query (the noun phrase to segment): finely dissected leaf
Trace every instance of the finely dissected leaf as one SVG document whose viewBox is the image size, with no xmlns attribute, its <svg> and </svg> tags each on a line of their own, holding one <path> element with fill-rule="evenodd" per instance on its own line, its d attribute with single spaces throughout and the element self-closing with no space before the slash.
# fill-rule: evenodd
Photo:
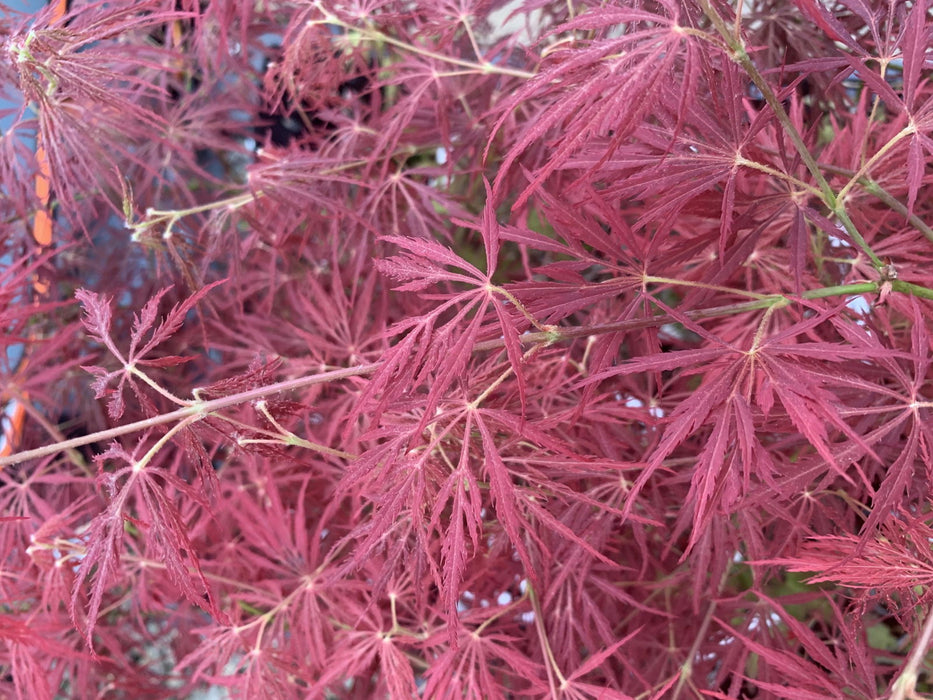
<svg viewBox="0 0 933 700">
<path fill-rule="evenodd" d="M 848 48 L 858 51 L 862 51 L 861 47 L 854 41 L 846 27 L 830 12 L 816 0 L 794 0 L 795 5 L 810 19 L 815 22 L 832 40 L 846 44 Z"/>
<path fill-rule="evenodd" d="M 160 300 L 171 288 L 166 288 L 158 292 L 147 301 L 139 315 L 134 318 L 128 351 L 125 356 L 114 343 L 111 332 L 112 310 L 112 300 L 80 288 L 76 293 L 76 297 L 85 308 L 84 325 L 93 336 L 105 345 L 110 352 L 122 365 L 121 369 L 110 371 L 98 366 L 84 366 L 85 370 L 94 374 L 96 378 L 92 384 L 96 398 L 109 397 L 108 414 L 115 420 L 122 416 L 125 408 L 123 390 L 128 385 L 133 391 L 142 406 L 151 414 L 156 410 L 150 398 L 139 386 L 139 378 L 132 373 L 138 365 L 159 368 L 168 367 L 186 363 L 194 359 L 175 355 L 165 355 L 155 358 L 145 358 L 158 345 L 164 342 L 177 332 L 189 311 L 212 289 L 223 282 L 218 281 L 204 287 L 180 304 L 175 305 L 164 320 L 154 329 Z M 113 379 L 117 379 L 117 387 L 110 387 Z M 151 331 L 149 339 L 144 341 L 145 334 Z"/>
<path fill-rule="evenodd" d="M 761 662 L 768 667 L 768 676 L 776 682 L 758 682 L 760 686 L 769 689 L 779 698 L 810 697 L 822 691 L 825 697 L 847 697 L 846 688 L 866 696 L 872 696 L 874 683 L 863 671 L 874 666 L 872 649 L 863 636 L 855 637 L 847 635 L 837 644 L 827 644 L 814 629 L 797 619 L 778 601 L 763 595 L 761 599 L 774 616 L 774 622 L 786 627 L 791 634 L 787 643 L 771 648 L 752 639 L 758 630 L 747 627 L 741 630 L 718 623 L 747 643 L 750 650 L 761 653 Z M 830 599 L 819 615 L 835 622 L 842 619 L 848 614 Z"/>
<path fill-rule="evenodd" d="M 498 452 L 494 436 L 484 420 L 478 413 L 475 417 L 477 428 L 481 436 L 484 462 L 484 472 L 489 482 L 491 496 L 497 519 L 510 542 L 517 552 L 533 582 L 537 580 L 538 573 L 534 567 L 526 546 L 521 525 L 522 518 L 518 502 L 518 496 L 509 472 Z"/>
<path fill-rule="evenodd" d="M 577 149 L 588 136 L 612 133 L 611 144 L 617 144 L 634 130 L 662 88 L 662 76 L 671 71 L 682 56 L 685 64 L 682 89 L 685 95 L 691 95 L 695 80 L 691 39 L 678 30 L 676 6 L 671 2 L 663 2 L 664 9 L 670 14 L 656 14 L 633 8 L 607 8 L 601 13 L 584 13 L 554 31 L 572 33 L 581 30 L 590 32 L 597 38 L 577 47 L 575 51 L 555 51 L 549 64 L 510 97 L 505 106 L 508 110 L 521 103 L 542 100 L 552 103 L 536 115 L 537 119 L 514 144 L 503 161 L 502 170 L 507 171 L 515 160 L 532 144 L 559 127 L 564 129 L 546 163 L 533 174 L 533 180 L 519 196 L 514 206 L 520 209 L 533 191 Z M 600 34 L 621 26 L 626 28 L 621 37 L 605 38 Z M 501 197 L 501 184 L 504 180 L 498 179 L 494 192 Z M 503 115 L 494 127 L 499 130 L 505 119 Z"/>
<path fill-rule="evenodd" d="M 397 245 L 408 252 L 376 263 L 383 274 L 406 283 L 397 287 L 397 291 L 421 291 L 439 283 L 458 283 L 468 285 L 467 291 L 443 293 L 431 296 L 442 301 L 424 317 L 400 322 L 388 330 L 388 336 L 407 335 L 387 353 L 368 390 L 371 395 L 382 394 L 375 415 L 391 400 L 398 397 L 400 387 L 431 384 L 424 413 L 423 428 L 441 396 L 463 372 L 479 337 L 491 335 L 494 322 L 489 317 L 490 307 L 494 308 L 499 328 L 506 338 L 507 353 L 515 375 L 522 374 L 518 327 L 515 321 L 498 306 L 502 301 L 489 281 L 495 267 L 484 273 L 443 246 L 431 241 L 386 237 L 386 241 Z M 438 325 L 439 320 L 452 313 L 453 317 Z M 519 379 L 519 392 L 523 396 L 523 382 Z M 452 271 L 448 268 L 463 270 L 467 274 Z"/>
<path fill-rule="evenodd" d="M 902 594 L 920 586 L 928 587 L 933 579 L 933 568 L 929 558 L 913 537 L 890 541 L 886 538 L 877 537 L 865 543 L 854 537 L 825 536 L 810 541 L 795 559 L 778 560 L 792 571 L 805 572 L 824 571 L 809 578 L 813 583 L 837 582 L 850 588 L 859 589 L 867 596 Z"/>
<path fill-rule="evenodd" d="M 609 658 L 618 652 L 619 649 L 639 633 L 640 630 L 635 630 L 628 635 L 611 646 L 589 657 L 586 662 L 572 672 L 567 675 L 567 680 L 573 682 L 602 665 Z M 618 692 L 614 697 L 629 697 Z"/>
<path fill-rule="evenodd" d="M 650 460 L 633 485 L 632 493 L 637 495 L 660 467 L 662 463 L 680 443 L 706 422 L 707 418 L 728 398 L 734 382 L 740 377 L 740 365 L 721 365 L 719 369 L 703 388 L 681 403 L 670 417 L 669 426 L 654 451 Z M 682 351 L 666 356 L 658 356 L 636 360 L 624 366 L 604 371 L 603 376 L 655 369 L 661 369 L 689 365 L 693 362 L 721 358 L 727 352 L 719 348 L 702 351 Z M 635 504 L 635 499 L 630 497 L 622 511 L 628 516 Z"/>
<path fill-rule="evenodd" d="M 803 277 L 809 240 L 809 231 L 804 214 L 800 209 L 795 209 L 793 216 L 793 221 L 790 228 L 789 235 L 792 257 L 792 269 L 794 277 L 794 292 L 799 295 L 803 288 Z"/>
<path fill-rule="evenodd" d="M 915 204 L 917 199 L 917 195 L 922 183 L 926 165 L 926 161 L 920 139 L 915 135 L 910 138 L 908 146 L 907 172 L 908 194 L 907 206 L 908 212 L 913 213 Z"/>
<path fill-rule="evenodd" d="M 161 290 L 149 299 L 134 322 L 130 346 L 129 358 L 131 362 L 137 362 L 144 358 L 158 345 L 164 342 L 177 332 L 184 321 L 187 314 L 214 288 L 224 283 L 225 280 L 218 280 L 203 287 L 194 294 L 185 299 L 181 304 L 176 304 L 158 325 L 154 327 L 157 317 L 160 299 L 171 289 L 167 288 Z M 144 335 L 151 330 L 150 338 L 144 342 Z M 166 358 L 162 357 L 155 361 L 165 362 Z"/>
<path fill-rule="evenodd" d="M 115 583 L 125 536 L 123 523 L 135 520 L 125 512 L 132 500 L 139 498 L 152 519 L 148 524 L 134 523 L 144 528 L 162 558 L 172 579 L 193 604 L 203 606 L 220 620 L 225 616 L 216 606 L 186 531 L 186 527 L 177 510 L 163 492 L 164 485 L 156 483 L 156 477 L 150 472 L 156 467 L 149 466 L 138 469 L 136 459 L 115 444 L 98 459 L 103 464 L 103 458 L 113 458 L 121 465 L 112 473 L 101 472 L 99 478 L 110 498 L 107 508 L 96 516 L 92 523 L 87 538 L 88 544 L 75 580 L 71 603 L 72 618 L 78 621 L 78 604 L 85 582 L 91 582 L 91 592 L 86 609 L 85 639 L 90 649 L 94 649 L 94 632 L 103 600 L 108 588 Z M 193 490 L 166 470 L 159 475 L 159 479 L 190 497 L 200 500 Z"/>
<path fill-rule="evenodd" d="M 86 619 L 84 626 L 84 639 L 90 649 L 94 650 L 94 633 L 106 591 L 115 581 L 120 570 L 118 561 L 124 536 L 124 519 L 121 500 L 114 500 L 108 506 L 106 510 L 98 515 L 92 523 L 88 535 L 89 545 L 82 560 L 79 574 L 76 578 L 70 605 L 72 617 L 77 627 L 79 619 L 79 600 L 82 596 L 84 583 L 91 583 L 91 592 L 83 612 Z"/>
<path fill-rule="evenodd" d="M 526 688 L 528 684 L 528 679 L 540 676 L 540 664 L 523 653 L 516 645 L 519 639 L 508 634 L 487 631 L 482 629 L 478 631 L 464 630 L 459 645 L 444 650 L 426 674 L 425 695 L 441 698 L 503 698 L 509 697 L 507 687 L 496 680 L 497 668 L 504 668 L 513 682 L 508 683 L 508 687 Z"/>
<path fill-rule="evenodd" d="M 445 281 L 456 281 L 474 285 L 484 280 L 486 276 L 478 269 L 455 254 L 448 248 L 432 241 L 394 237 L 385 237 L 386 242 L 396 245 L 409 252 L 409 254 L 396 256 L 387 260 L 378 261 L 377 265 L 386 275 L 399 280 L 412 280 L 409 284 L 398 288 L 405 291 L 417 291 L 425 288 L 436 282 Z M 445 266 L 463 270 L 468 274 L 448 271 Z"/>
<path fill-rule="evenodd" d="M 809 700 L 817 700 L 821 698 L 844 698 L 845 694 L 831 679 L 820 673 L 817 665 L 790 652 L 779 649 L 772 649 L 730 628 L 720 620 L 720 624 L 727 628 L 739 637 L 749 650 L 760 655 L 763 663 L 771 667 L 785 680 L 781 684 L 757 681 L 757 686 L 767 690 L 778 698 Z M 818 641 L 817 647 L 823 647 Z"/>
<path fill-rule="evenodd" d="M 910 481 L 914 476 L 921 450 L 928 455 L 931 446 L 927 443 L 932 436 L 915 422 L 911 427 L 901 452 L 894 462 L 887 466 L 887 472 L 880 487 L 873 495 L 871 512 L 863 528 L 864 538 L 869 538 L 880 522 L 888 517 L 892 510 L 902 503 L 902 499 Z"/>
<path fill-rule="evenodd" d="M 482 505 L 479 485 L 471 469 L 471 442 L 465 439 L 462 444 L 456 467 L 438 491 L 431 516 L 431 526 L 436 526 L 447 509 L 450 499 L 448 522 L 441 550 L 443 570 L 443 589 L 445 593 L 445 605 L 451 646 L 455 648 L 458 642 L 459 628 L 457 623 L 461 586 L 468 558 L 480 550 L 479 538 L 482 520 Z M 474 413 L 468 412 L 465 417 L 463 430 L 466 435 L 471 433 Z"/>
<path fill-rule="evenodd" d="M 192 489 L 168 472 L 159 475 L 159 481 L 165 481 L 164 485 L 156 482 L 156 478 L 144 472 L 138 482 L 141 497 L 151 515 L 151 519 L 146 536 L 152 543 L 173 582 L 192 603 L 203 607 L 219 619 L 223 619 L 224 615 L 217 606 L 210 587 L 201 570 L 198 554 L 187 533 L 187 526 L 181 515 L 163 490 L 170 485 L 192 498 Z"/>
<path fill-rule="evenodd" d="M 84 289 L 78 289 L 75 293 L 75 297 L 83 305 L 85 314 L 82 320 L 85 327 L 94 338 L 107 345 L 112 352 L 110 336 L 112 317 L 112 312 L 111 308 L 112 300 Z"/>
<path fill-rule="evenodd" d="M 908 16 L 903 25 L 900 45 L 902 60 L 904 104 L 908 111 L 913 111 L 923 70 L 926 62 L 928 49 L 933 29 L 928 13 L 922 3 L 912 7 Z M 919 186 L 919 178 L 914 182 L 912 172 L 908 179 L 910 186 L 910 193 L 908 201 L 908 209 L 912 212 L 916 194 L 915 186 Z"/>
<path fill-rule="evenodd" d="M 931 564 L 933 241 L 931 3 L 876 0 L 596 1 L 212 3 L 108 0 L 0 17 L 0 189 L 0 697 L 188 697 L 219 692 L 242 698 L 543 698 L 865 698 L 926 696 Z"/>
<path fill-rule="evenodd" d="M 682 401 L 667 420 L 668 424 L 648 463 L 633 485 L 633 494 L 637 495 L 661 467 L 662 463 L 692 435 L 706 426 L 711 430 L 703 448 L 699 450 L 687 502 L 693 517 L 693 529 L 688 550 L 694 545 L 712 516 L 723 508 L 729 513 L 747 489 L 750 470 L 748 460 L 759 448 L 754 421 L 742 396 L 750 385 L 767 388 L 767 394 L 757 393 L 765 411 L 771 412 L 772 396 L 778 397 L 792 424 L 834 471 L 847 480 L 852 478 L 838 462 L 829 440 L 829 428 L 841 431 L 865 452 L 877 457 L 870 446 L 841 419 L 836 396 L 824 387 L 828 375 L 811 373 L 805 363 L 809 357 L 841 361 L 847 357 L 866 357 L 866 347 L 855 348 L 821 343 L 790 343 L 786 341 L 815 327 L 825 316 L 825 312 L 763 339 L 760 348 L 749 354 L 734 354 L 723 348 L 679 351 L 634 359 L 588 379 L 587 383 L 634 372 L 688 368 L 693 372 L 701 371 L 698 363 L 719 359 L 702 370 L 705 376 L 701 391 Z M 739 462 L 733 446 L 740 428 L 743 461 Z M 888 351 L 877 347 L 871 354 L 883 359 L 894 356 Z M 771 481 L 771 468 L 759 473 L 760 478 Z M 623 512 L 629 514 L 635 502 L 631 496 Z M 685 319 L 686 323 L 703 333 L 703 329 Z M 755 461 L 764 466 L 768 461 Z"/>
<path fill-rule="evenodd" d="M 412 697 L 416 692 L 410 665 L 392 638 L 384 639 L 375 631 L 366 630 L 344 634 L 332 651 L 330 662 L 325 665 L 326 670 L 311 689 L 311 693 L 319 693 L 332 684 L 338 684 L 344 674 L 353 675 L 375 663 L 380 672 L 379 689 L 389 697 Z"/>
</svg>

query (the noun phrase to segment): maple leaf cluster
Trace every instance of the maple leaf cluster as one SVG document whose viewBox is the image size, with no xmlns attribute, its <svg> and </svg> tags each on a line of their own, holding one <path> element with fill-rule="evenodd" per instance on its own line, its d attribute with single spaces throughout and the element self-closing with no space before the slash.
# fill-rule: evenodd
<svg viewBox="0 0 933 700">
<path fill-rule="evenodd" d="M 69 7 L 0 16 L 0 246 L 0 696 L 14 698 L 198 698 L 208 691 L 244 698 L 915 699 L 933 691 L 933 370 L 933 7 L 929 0 L 682 0 L 281 2 L 76 0 Z"/>
</svg>

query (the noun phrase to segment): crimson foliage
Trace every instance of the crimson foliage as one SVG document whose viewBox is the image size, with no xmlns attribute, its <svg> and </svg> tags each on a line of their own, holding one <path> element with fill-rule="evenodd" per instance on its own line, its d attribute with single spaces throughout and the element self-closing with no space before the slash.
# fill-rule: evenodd
<svg viewBox="0 0 933 700">
<path fill-rule="evenodd" d="M 933 632 L 933 389 L 931 325 L 933 318 L 933 65 L 931 0 L 350 1 L 115 0 L 1 20 L 0 87 L 13 100 L 0 141 L 0 315 L 5 433 L 0 466 L 0 692 L 8 698 L 180 698 L 214 686 L 242 698 L 909 698 L 930 690 L 928 650 Z M 32 231 L 52 217 L 52 241 Z"/>
</svg>

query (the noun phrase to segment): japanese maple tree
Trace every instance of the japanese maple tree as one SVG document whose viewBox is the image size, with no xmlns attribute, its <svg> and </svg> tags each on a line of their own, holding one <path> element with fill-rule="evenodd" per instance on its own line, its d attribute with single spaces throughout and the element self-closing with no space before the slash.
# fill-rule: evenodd
<svg viewBox="0 0 933 700">
<path fill-rule="evenodd" d="M 933 693 L 933 172 L 933 0 L 483 0 L 403 1 L 79 0 L 32 15 L 5 14 L 0 22 L 0 118 L 0 409 L 0 696 L 12 698 L 240 698 L 911 699 Z"/>
</svg>

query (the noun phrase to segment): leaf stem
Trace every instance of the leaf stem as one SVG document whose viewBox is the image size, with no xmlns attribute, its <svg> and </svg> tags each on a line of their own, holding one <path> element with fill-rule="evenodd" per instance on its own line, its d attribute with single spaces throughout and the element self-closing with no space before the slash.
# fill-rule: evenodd
<svg viewBox="0 0 933 700">
<path fill-rule="evenodd" d="M 551 648 L 544 623 L 543 614 L 539 599 L 530 581 L 527 585 L 528 597 L 533 609 L 535 625 L 545 658 L 548 677 L 552 697 L 557 698 L 561 695 L 555 686 L 554 677 L 555 673 L 560 682 L 561 690 L 566 686 L 566 680 L 561 671 Z"/>
<path fill-rule="evenodd" d="M 907 206 L 905 205 L 884 189 L 877 183 L 869 178 L 863 178 L 858 181 L 864 186 L 866 191 L 878 198 L 892 210 L 904 216 L 908 223 L 913 226 L 930 241 L 933 242 L 933 229 L 921 218 L 915 214 L 909 212 Z"/>
<path fill-rule="evenodd" d="M 129 363 L 124 366 L 127 373 L 138 378 L 158 393 L 177 405 L 182 406 L 189 406 L 194 402 L 176 396 L 172 393 L 164 388 L 157 382 L 153 380 L 144 372 L 140 370 L 132 363 Z"/>
<path fill-rule="evenodd" d="M 257 404 L 257 409 L 275 428 L 277 433 L 272 434 L 273 438 L 269 440 L 251 439 L 238 440 L 239 444 L 275 443 L 296 446 L 313 451 L 347 460 L 355 459 L 357 455 L 327 447 L 300 437 L 280 424 L 271 413 L 265 400 L 260 400 Z"/>
<path fill-rule="evenodd" d="M 698 288 L 750 297 L 759 300 L 772 298 L 775 295 L 761 294 L 744 290 L 686 280 L 646 275 L 642 278 L 644 283 L 648 283 L 665 284 L 675 286 L 681 286 Z"/>
<path fill-rule="evenodd" d="M 126 227 L 132 230 L 134 240 L 139 239 L 140 233 L 160 223 L 166 222 L 166 232 L 170 232 L 175 223 L 186 216 L 226 208 L 235 210 L 265 196 L 261 191 L 244 193 L 223 199 L 210 202 L 185 209 L 177 210 L 159 210 L 152 208 L 147 209 L 142 220 L 133 223 L 129 218 L 126 222 Z"/>
<path fill-rule="evenodd" d="M 187 419 L 194 416 L 205 417 L 222 409 L 283 392 L 357 376 L 363 376 L 374 373 L 381 364 L 371 363 L 291 379 L 213 400 L 197 400 L 189 405 L 167 413 L 95 433 L 0 458 L 0 467 L 17 464 L 30 459 L 39 458 L 92 443 L 99 442 L 138 432 L 164 424 Z"/>
<path fill-rule="evenodd" d="M 912 127 L 907 127 L 899 132 L 873 154 L 851 177 L 838 193 L 838 199 L 843 200 L 848 194 L 851 189 L 865 176 L 867 176 L 872 167 L 880 160 L 903 138 L 915 132 Z"/>
<path fill-rule="evenodd" d="M 174 411 L 106 430 L 10 455 L 0 458 L 0 468 L 94 443 L 112 439 L 194 416 L 205 417 L 226 408 L 280 393 L 318 384 L 328 383 L 356 376 L 365 376 L 375 373 L 383 363 L 375 362 L 298 377 L 217 399 L 203 400 L 199 398 L 200 389 L 192 390 L 195 400 Z M 626 331 L 663 325 L 678 320 L 668 314 L 658 314 L 646 318 L 630 319 L 616 322 L 563 328 L 554 327 L 546 331 L 525 333 L 517 339 L 523 345 L 546 345 L 592 335 Z M 693 320 L 711 318 L 764 309 L 779 308 L 793 303 L 794 298 L 781 295 L 765 295 L 749 301 L 708 308 L 684 311 L 684 315 Z M 829 297 L 877 293 L 881 283 L 868 281 L 805 291 L 800 297 L 804 299 L 816 299 Z M 933 289 L 894 279 L 890 282 L 893 290 L 933 301 Z M 498 349 L 504 346 L 503 338 L 476 343 L 472 352 L 480 352 Z M 330 448 L 290 439 L 290 443 L 320 452 L 331 454 Z M 490 391 L 508 376 L 509 369 L 477 401 L 481 401 Z M 334 450 L 332 455 L 350 459 L 352 455 Z"/>
<path fill-rule="evenodd" d="M 158 453 L 172 438 L 175 435 L 186 427 L 198 421 L 199 417 L 195 415 L 190 415 L 174 425 L 163 435 L 157 441 L 145 454 L 141 459 L 133 462 L 133 471 L 138 472 L 144 470 L 147 466 Z"/>
<path fill-rule="evenodd" d="M 520 78 L 528 80 L 536 77 L 534 73 L 502 67 L 482 59 L 479 63 L 456 58 L 448 55 L 438 53 L 409 44 L 374 29 L 356 26 L 346 22 L 331 13 L 317 1 L 316 7 L 325 17 L 321 20 L 312 20 L 308 22 L 309 27 L 315 24 L 331 24 L 356 33 L 362 39 L 378 43 L 384 43 L 414 54 L 452 65 L 463 67 L 482 74 L 495 74 Z"/>
<path fill-rule="evenodd" d="M 919 676 L 920 668 L 929 650 L 933 634 L 933 611 L 928 610 L 926 619 L 924 623 L 920 637 L 917 641 L 907 662 L 893 686 L 890 700 L 923 700 L 923 696 L 919 695 L 916 690 L 916 684 Z"/>
<path fill-rule="evenodd" d="M 738 156 L 735 161 L 736 165 L 756 170 L 769 175 L 777 179 L 782 180 L 788 184 L 797 187 L 810 193 L 822 199 L 822 191 L 818 188 L 797 178 L 792 175 L 780 171 L 760 162 L 747 159 L 743 156 Z"/>
<path fill-rule="evenodd" d="M 539 332 L 525 333 L 518 338 L 522 344 L 541 343 L 548 344 L 598 334 L 633 330 L 658 326 L 668 323 L 673 323 L 678 320 L 669 314 L 659 314 L 649 317 L 599 324 L 571 327 L 559 327 L 544 333 Z M 684 315 L 693 320 L 712 318 L 774 307 L 782 307 L 793 303 L 794 298 L 781 295 L 768 295 L 758 299 L 715 307 L 685 311 Z M 880 286 L 879 282 L 861 282 L 851 284 L 808 290 L 799 296 L 804 299 L 814 299 L 827 297 L 875 293 L 879 291 Z M 896 280 L 893 283 L 895 290 L 909 293 L 924 298 L 933 298 L 933 290 Z M 479 342 L 474 348 L 475 352 L 500 348 L 504 342 L 500 339 Z"/>
<path fill-rule="evenodd" d="M 928 240 L 933 241 L 933 229 L 920 217 L 908 211 L 907 206 L 900 201 L 885 189 L 877 182 L 867 175 L 857 176 L 856 171 L 836 165 L 820 162 L 819 167 L 824 171 L 840 175 L 852 179 L 864 187 L 865 191 L 874 196 L 894 211 L 904 216 L 908 223 L 913 226 L 925 236 Z M 762 152 L 777 156 L 777 150 L 761 147 Z M 788 176 L 784 174 L 776 173 L 786 180 Z"/>
</svg>

